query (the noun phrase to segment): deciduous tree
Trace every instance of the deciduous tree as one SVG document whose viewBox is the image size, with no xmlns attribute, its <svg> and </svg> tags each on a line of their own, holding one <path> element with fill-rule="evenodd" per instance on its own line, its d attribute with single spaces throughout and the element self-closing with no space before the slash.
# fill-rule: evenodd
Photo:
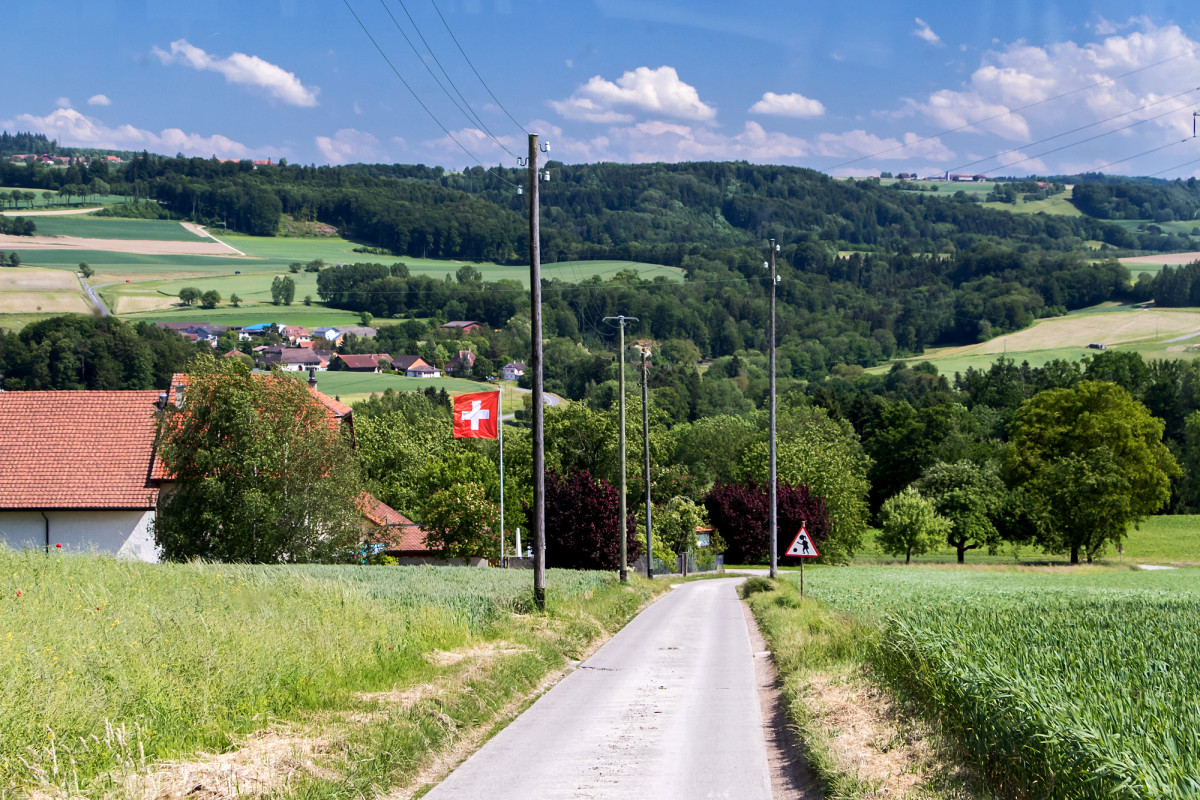
<svg viewBox="0 0 1200 800">
<path fill-rule="evenodd" d="M 1010 445 L 1005 464 L 1009 479 L 1022 488 L 1038 510 L 1040 543 L 1051 552 L 1070 552 L 1071 563 L 1078 563 L 1081 553 L 1090 561 L 1109 543 L 1120 545 L 1129 525 L 1160 509 L 1170 499 L 1170 479 L 1179 474 L 1178 463 L 1162 441 L 1164 424 L 1120 386 L 1109 382 L 1083 381 L 1074 389 L 1049 390 L 1033 397 L 1019 408 L 1010 426 Z"/>
<path fill-rule="evenodd" d="M 884 502 L 880 514 L 881 529 L 876 537 L 876 543 L 884 552 L 894 555 L 904 554 L 906 564 L 910 562 L 912 555 L 921 555 L 934 549 L 950 532 L 951 522 L 939 514 L 931 501 L 923 497 L 915 488 L 910 486 Z"/>
<path fill-rule="evenodd" d="M 173 483 L 162 497 L 154 535 L 167 560 L 186 560 L 194 558 L 255 563 L 330 561 L 352 557 L 362 529 L 356 500 L 360 493 L 356 465 L 347 442 L 328 413 L 301 382 L 280 372 L 254 376 L 238 359 L 214 359 L 210 353 L 198 357 L 189 372 L 184 404 L 180 409 L 169 403 L 159 421 L 160 458 Z"/>
</svg>

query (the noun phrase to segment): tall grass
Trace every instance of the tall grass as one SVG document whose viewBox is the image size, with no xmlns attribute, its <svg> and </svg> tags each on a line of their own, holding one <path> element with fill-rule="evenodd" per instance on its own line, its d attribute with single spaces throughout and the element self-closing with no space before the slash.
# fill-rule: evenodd
<svg viewBox="0 0 1200 800">
<path fill-rule="evenodd" d="M 940 716 L 979 759 L 996 787 L 1044 798 L 1192 798 L 1200 794 L 1200 669 L 1200 572 L 1080 571 L 1064 575 L 1039 572 L 966 572 L 961 570 L 855 568 L 823 571 L 807 584 L 811 596 L 877 624 L 881 633 L 872 658 L 884 674 Z"/>
<path fill-rule="evenodd" d="M 235 735 L 261 729 L 274 719 L 295 719 L 304 712 L 344 704 L 350 692 L 375 691 L 424 681 L 438 673 L 421 655 L 435 648 L 453 651 L 469 637 L 529 609 L 530 577 L 528 572 L 422 567 L 261 567 L 222 565 L 147 565 L 94 556 L 60 556 L 0 549 L 0 790 L 12 791 L 45 782 L 85 793 L 115 768 L 127 768 L 201 749 L 224 749 Z M 547 579 L 551 607 L 613 585 L 609 574 L 551 571 Z"/>
</svg>

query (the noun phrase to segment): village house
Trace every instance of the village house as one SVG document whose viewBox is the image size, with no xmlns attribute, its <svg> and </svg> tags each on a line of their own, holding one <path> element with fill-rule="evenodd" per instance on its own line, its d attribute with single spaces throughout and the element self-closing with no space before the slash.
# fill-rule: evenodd
<svg viewBox="0 0 1200 800">
<path fill-rule="evenodd" d="M 336 329 L 343 335 L 353 335 L 359 338 L 375 338 L 378 332 L 376 328 L 359 325 L 352 325 L 348 326 L 341 326 Z"/>
<path fill-rule="evenodd" d="M 334 356 L 329 369 L 359 372 L 368 372 L 377 373 L 381 371 L 379 366 L 380 362 L 390 363 L 392 359 L 389 354 L 375 354 L 343 355 L 339 354 Z"/>
<path fill-rule="evenodd" d="M 341 328 L 327 327 L 321 327 L 315 329 L 312 333 L 312 337 L 314 341 L 335 346 L 341 342 L 345 335 Z"/>
<path fill-rule="evenodd" d="M 296 326 L 286 325 L 279 328 L 279 336 L 294 346 L 302 346 L 306 344 L 311 344 L 312 338 L 311 333 L 305 328 L 301 326 Z"/>
<path fill-rule="evenodd" d="M 512 361 L 502 367 L 502 379 L 506 381 L 516 381 L 525 374 L 527 367 L 523 361 Z"/>
<path fill-rule="evenodd" d="M 265 369 L 278 365 L 281 370 L 288 371 L 326 370 L 329 366 L 330 354 L 324 354 L 309 348 L 291 348 L 280 346 L 268 346 L 256 349 L 256 365 Z"/>
<path fill-rule="evenodd" d="M 441 325 L 440 328 L 459 332 L 460 334 L 465 335 L 471 333 L 480 328 L 484 327 L 484 323 L 478 321 L 466 320 L 454 320 Z"/>
<path fill-rule="evenodd" d="M 80 552 L 96 551 L 150 562 L 158 558 L 152 530 L 159 488 L 152 474 L 159 392 L 152 391 L 25 391 L 0 393 L 0 498 L 0 541 L 13 549 L 32 546 Z"/>
<path fill-rule="evenodd" d="M 152 562 L 159 560 L 159 550 L 153 540 L 153 526 L 160 494 L 173 482 L 156 453 L 157 413 L 169 403 L 181 406 L 186 402 L 187 375 L 175 374 L 168 391 L 36 391 L 0 392 L 0 513 L 0 543 L 12 548 L 33 548 L 114 555 L 119 558 Z M 372 549 L 402 552 L 412 559 L 432 556 L 424 544 L 424 532 L 410 520 L 365 492 L 360 500 L 365 544 Z M 352 444 L 354 440 L 352 408 L 316 390 L 315 373 L 310 373 L 308 389 L 328 412 L 331 424 L 347 428 Z"/>
<path fill-rule="evenodd" d="M 392 367 L 395 371 L 404 373 L 408 377 L 440 378 L 442 374 L 440 369 L 418 356 L 404 355 L 392 359 Z"/>
<path fill-rule="evenodd" d="M 457 354 L 446 362 L 446 367 L 447 373 L 453 376 L 462 376 L 468 374 L 474 365 L 476 356 L 471 350 L 460 350 Z"/>
</svg>

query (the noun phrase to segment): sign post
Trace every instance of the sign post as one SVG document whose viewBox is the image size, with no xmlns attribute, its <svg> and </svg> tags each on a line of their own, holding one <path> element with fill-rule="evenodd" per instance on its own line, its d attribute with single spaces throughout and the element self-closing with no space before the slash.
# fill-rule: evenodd
<svg viewBox="0 0 1200 800">
<path fill-rule="evenodd" d="M 806 521 L 802 521 L 801 527 L 788 549 L 784 555 L 790 557 L 806 558 L 820 556 L 806 529 Z M 804 561 L 801 560 L 800 584 L 801 596 L 804 597 Z"/>
</svg>

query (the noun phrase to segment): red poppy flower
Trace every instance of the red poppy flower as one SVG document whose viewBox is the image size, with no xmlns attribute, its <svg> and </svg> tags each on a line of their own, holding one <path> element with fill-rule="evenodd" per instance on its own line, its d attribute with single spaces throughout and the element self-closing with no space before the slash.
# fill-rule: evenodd
<svg viewBox="0 0 1200 800">
<path fill-rule="evenodd" d="M 61 548 L 62 547 L 61 543 L 56 543 L 55 547 L 57 548 Z"/>
</svg>

